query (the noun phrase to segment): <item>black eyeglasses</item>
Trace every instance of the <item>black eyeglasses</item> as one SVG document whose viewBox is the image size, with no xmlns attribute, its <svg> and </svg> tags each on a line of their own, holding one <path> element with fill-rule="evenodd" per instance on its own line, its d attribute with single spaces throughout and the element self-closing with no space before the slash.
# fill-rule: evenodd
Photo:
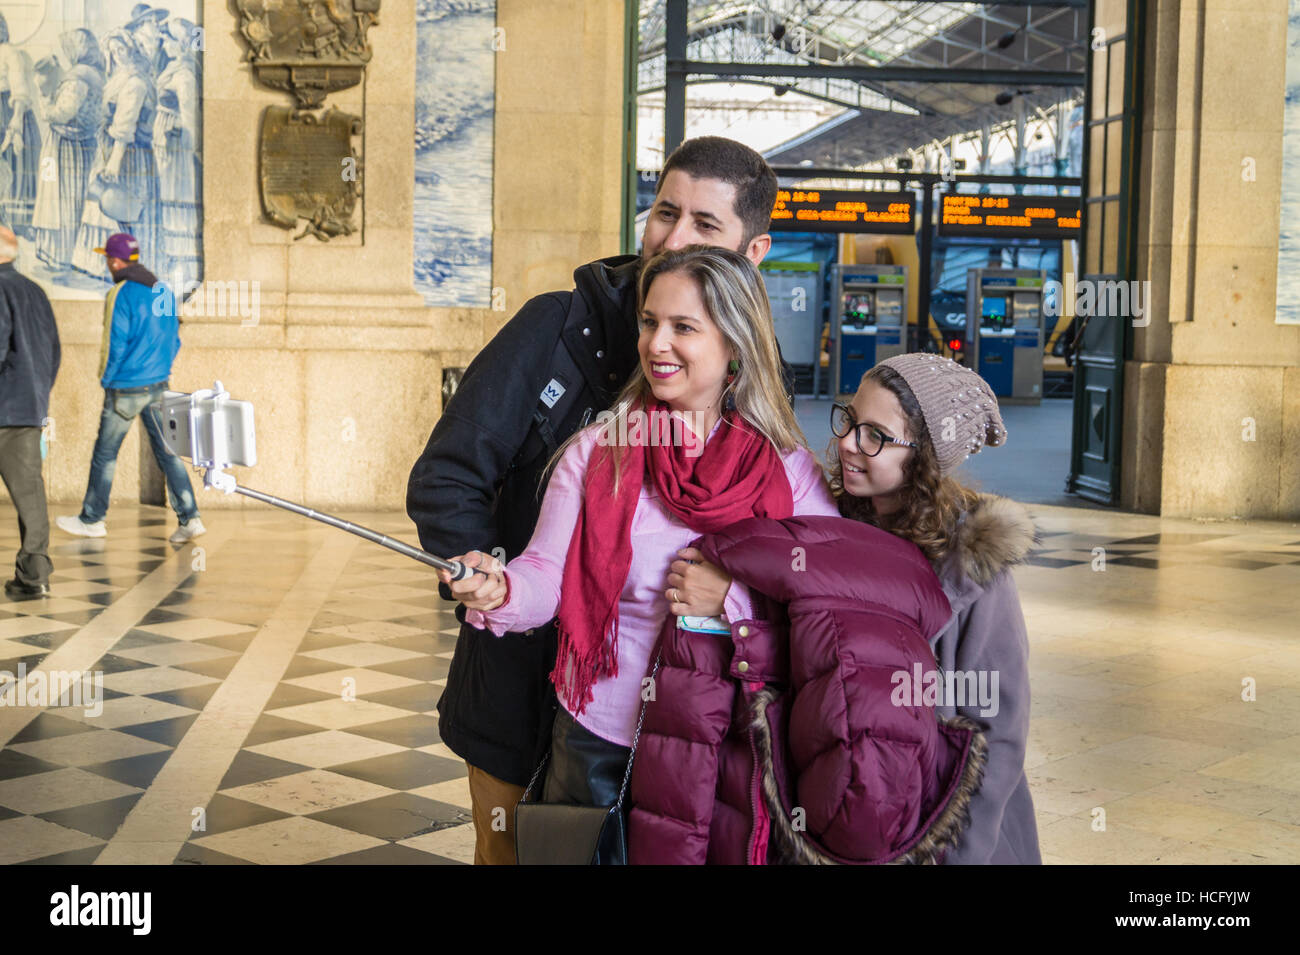
<svg viewBox="0 0 1300 955">
<path fill-rule="evenodd" d="M 876 427 L 867 423 L 858 423 L 850 407 L 835 402 L 831 409 L 831 431 L 838 438 L 844 438 L 852 429 L 856 434 L 856 442 L 860 453 L 872 457 L 878 455 L 887 443 L 916 449 L 917 444 L 887 436 Z"/>
</svg>

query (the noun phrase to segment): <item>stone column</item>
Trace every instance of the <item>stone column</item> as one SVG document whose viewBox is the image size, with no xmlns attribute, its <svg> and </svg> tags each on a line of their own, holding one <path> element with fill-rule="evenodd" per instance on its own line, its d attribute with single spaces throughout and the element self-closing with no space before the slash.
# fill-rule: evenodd
<svg viewBox="0 0 1300 955">
<path fill-rule="evenodd" d="M 1292 518 L 1300 517 L 1300 327 L 1275 324 L 1276 284 L 1287 14 L 1287 0 L 1205 0 L 1203 20 L 1196 4 L 1148 0 L 1138 193 L 1138 279 L 1151 281 L 1150 325 L 1135 329 L 1132 361 L 1126 363 L 1122 506 L 1172 516 Z"/>
</svg>

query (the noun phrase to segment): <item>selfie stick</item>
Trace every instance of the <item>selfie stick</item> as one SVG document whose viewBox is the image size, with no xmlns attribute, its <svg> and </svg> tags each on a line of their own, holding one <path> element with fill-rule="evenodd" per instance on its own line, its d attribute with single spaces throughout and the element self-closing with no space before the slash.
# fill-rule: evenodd
<svg viewBox="0 0 1300 955">
<path fill-rule="evenodd" d="M 487 575 L 485 571 L 470 567 L 462 562 L 440 558 L 373 530 L 299 504 L 237 484 L 234 476 L 224 472 L 230 464 L 225 428 L 220 426 L 222 405 L 229 398 L 220 381 L 216 381 L 213 389 L 194 392 L 190 397 L 191 464 L 204 470 L 204 486 L 228 493 L 234 492 L 324 523 L 363 538 L 437 569 L 449 571 L 453 581 L 463 580 L 477 573 Z M 213 444 L 211 458 L 204 457 L 199 450 L 199 401 L 212 401 L 211 417 L 216 425 L 211 430 Z"/>
</svg>

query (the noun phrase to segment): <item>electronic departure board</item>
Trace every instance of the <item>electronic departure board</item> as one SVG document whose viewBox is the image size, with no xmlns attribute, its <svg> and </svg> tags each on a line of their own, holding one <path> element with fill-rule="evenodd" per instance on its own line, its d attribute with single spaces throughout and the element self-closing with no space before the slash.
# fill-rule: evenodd
<svg viewBox="0 0 1300 955">
<path fill-rule="evenodd" d="M 823 232 L 913 234 L 915 230 L 915 198 L 911 192 L 852 191 L 816 189 L 782 189 L 778 193 L 770 224 L 771 232 Z"/>
<path fill-rule="evenodd" d="M 1059 239 L 1080 238 L 1081 198 L 1076 196 L 977 195 L 948 193 L 942 196 L 942 203 L 939 235 L 951 237 L 1013 237 Z"/>
</svg>

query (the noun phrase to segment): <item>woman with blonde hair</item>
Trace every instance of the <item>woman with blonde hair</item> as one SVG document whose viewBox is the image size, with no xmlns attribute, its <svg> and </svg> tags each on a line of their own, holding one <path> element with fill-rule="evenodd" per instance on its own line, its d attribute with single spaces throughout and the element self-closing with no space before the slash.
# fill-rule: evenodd
<svg viewBox="0 0 1300 955">
<path fill-rule="evenodd" d="M 642 686 L 665 620 L 724 616 L 733 621 L 750 617 L 750 593 L 699 558 L 690 541 L 750 517 L 788 518 L 798 514 L 835 515 L 836 510 L 816 459 L 807 449 L 782 385 L 778 352 L 766 291 L 756 268 L 744 255 L 721 248 L 693 246 L 658 254 L 642 271 L 638 286 L 639 365 L 610 411 L 560 449 L 534 534 L 527 549 L 505 567 L 477 552 L 459 558 L 488 572 L 448 586 L 467 607 L 466 622 L 501 635 L 540 626 L 558 614 L 559 650 L 552 677 L 561 705 L 555 723 L 543 802 L 612 806 L 618 797 L 642 704 Z M 682 599 L 683 571 L 689 572 L 692 598 Z"/>
</svg>

